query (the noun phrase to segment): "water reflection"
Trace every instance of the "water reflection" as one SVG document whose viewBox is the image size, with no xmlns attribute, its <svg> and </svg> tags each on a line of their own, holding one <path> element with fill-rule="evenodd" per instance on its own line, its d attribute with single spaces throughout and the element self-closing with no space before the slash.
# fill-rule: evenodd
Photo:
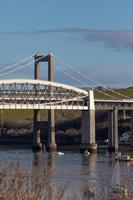
<svg viewBox="0 0 133 200">
<path fill-rule="evenodd" d="M 37 153 L 33 153 L 33 166 L 37 167 L 38 166 L 42 165 L 43 163 L 44 162 L 45 162 L 43 153 L 41 152 L 35 152 Z"/>
<path fill-rule="evenodd" d="M 33 156 L 32 167 L 31 171 L 32 181 L 32 186 L 34 189 L 35 185 L 39 184 L 39 181 L 42 181 L 46 175 L 46 162 L 44 158 L 44 156 L 42 152 L 36 152 L 38 153 L 34 153 Z"/>
<path fill-rule="evenodd" d="M 55 152 L 51 153 L 37 152 L 38 153 L 34 153 L 33 156 L 33 162 L 32 169 L 34 172 L 32 173 L 36 174 L 36 173 L 38 174 L 43 172 L 44 174 L 44 171 L 46 176 L 46 173 L 48 177 L 49 175 L 49 178 L 53 177 L 55 173 L 56 167 L 56 158 L 57 154 Z"/>
<path fill-rule="evenodd" d="M 47 200 L 51 199 L 51 200 L 55 199 L 54 197 L 58 195 L 61 192 L 58 192 L 59 188 L 54 185 L 52 179 L 55 173 L 56 154 L 57 153 L 50 153 L 38 152 L 33 154 L 33 158 L 32 173 L 32 188 L 35 188 L 37 184 L 38 186 L 39 184 L 40 188 L 44 188 L 45 190 L 45 194 L 42 194 L 46 197 L 43 199 L 47 199 Z"/>
<path fill-rule="evenodd" d="M 96 168 L 97 154 L 84 155 L 83 153 L 82 158 L 82 168 L 83 174 L 87 176 L 88 178 L 89 179 L 85 182 L 83 178 L 81 185 L 82 183 L 82 197 L 83 199 L 87 198 L 90 199 L 95 197 L 96 193 L 96 187 L 97 189 L 96 182 Z"/>
<path fill-rule="evenodd" d="M 19 156 L 19 162 L 24 164 L 32 174 L 32 183 L 33 189 L 36 184 L 40 185 L 40 181 L 47 187 L 55 184 L 61 187 L 65 184 L 67 184 L 66 195 L 66 200 L 70 191 L 72 195 L 75 194 L 79 197 L 73 199 L 82 199 L 88 194 L 92 196 L 95 195 L 95 199 L 100 199 L 104 200 L 105 198 L 102 197 L 103 193 L 105 194 L 110 182 L 111 176 L 112 176 L 115 164 L 116 163 L 114 154 L 108 154 L 106 151 L 101 153 L 95 154 L 91 154 L 87 156 L 78 153 L 66 151 L 63 156 L 59 156 L 55 151 L 54 153 L 40 152 L 34 154 L 30 151 L 26 150 L 23 151 L 19 149 L 16 157 L 16 150 L 12 150 L 4 151 L 0 151 L 1 160 L 5 160 L 5 158 L 11 158 L 15 163 Z M 122 179 L 127 186 L 129 181 L 131 186 L 133 189 L 133 161 L 129 162 L 120 162 L 120 168 Z M 49 187 L 50 191 L 51 187 Z"/>
</svg>

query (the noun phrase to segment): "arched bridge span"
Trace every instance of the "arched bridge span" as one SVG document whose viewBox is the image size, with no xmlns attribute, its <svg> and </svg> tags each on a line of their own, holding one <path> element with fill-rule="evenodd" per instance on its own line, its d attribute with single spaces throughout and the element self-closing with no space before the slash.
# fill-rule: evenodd
<svg viewBox="0 0 133 200">
<path fill-rule="evenodd" d="M 88 92 L 84 90 L 64 84 L 48 81 L 39 80 L 25 79 L 13 79 L 11 80 L 0 80 L 0 109 L 71 109 L 82 110 L 86 109 L 84 105 L 84 98 L 88 96 Z"/>
</svg>

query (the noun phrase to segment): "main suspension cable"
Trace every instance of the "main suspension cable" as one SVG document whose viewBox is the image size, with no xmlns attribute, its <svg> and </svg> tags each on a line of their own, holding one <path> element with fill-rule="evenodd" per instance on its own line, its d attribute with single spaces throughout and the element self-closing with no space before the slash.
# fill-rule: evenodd
<svg viewBox="0 0 133 200">
<path fill-rule="evenodd" d="M 0 68 L 0 72 L 2 72 L 10 69 L 14 67 L 15 66 L 19 65 L 21 63 L 26 62 L 24 61 L 31 59 L 29 58 L 33 58 L 34 55 L 32 55 L 28 57 L 20 61 L 19 61 L 16 63 L 12 65 L 5 67 L 1 69 Z"/>
<path fill-rule="evenodd" d="M 88 84 L 87 84 L 80 80 L 76 78 L 72 75 L 65 71 L 63 69 L 56 65 L 57 68 L 62 72 L 74 80 L 75 80 L 81 84 L 86 87 L 88 87 Z M 102 91 L 98 90 L 89 86 L 89 88 L 95 89 L 95 91 L 99 92 L 100 93 L 109 97 L 117 99 L 117 97 L 113 96 Z"/>
<path fill-rule="evenodd" d="M 43 55 L 43 56 L 37 59 L 23 65 L 17 68 L 11 70 L 7 72 L 0 74 L 0 77 L 5 76 L 12 73 L 21 69 L 23 69 L 27 66 L 35 62 L 36 61 L 38 61 L 47 55 Z"/>
<path fill-rule="evenodd" d="M 70 68 L 71 69 L 75 72 L 82 76 L 84 78 L 94 83 L 99 86 L 101 86 L 107 90 L 112 92 L 113 93 L 114 93 L 125 98 L 129 98 L 130 100 L 130 97 L 117 92 L 113 90 L 102 84 L 98 82 L 93 79 L 89 78 L 85 75 L 81 73 L 81 72 L 77 70 L 72 66 L 68 64 L 63 60 L 57 56 L 53 54 L 53 56 L 63 64 Z"/>
</svg>

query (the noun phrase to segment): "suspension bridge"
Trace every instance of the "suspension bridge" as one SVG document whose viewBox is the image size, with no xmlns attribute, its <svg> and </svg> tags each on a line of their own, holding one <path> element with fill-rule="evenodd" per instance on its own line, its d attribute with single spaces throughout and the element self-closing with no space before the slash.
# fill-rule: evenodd
<svg viewBox="0 0 133 200">
<path fill-rule="evenodd" d="M 30 62 L 25 62 L 29 59 L 33 57 L 33 55 L 29 57 L 10 66 L 0 68 L 0 77 L 2 77 L 23 69 L 27 68 L 28 65 L 34 64 L 34 79 L 0 79 L 0 109 L 32 109 L 34 112 L 34 119 L 33 142 L 33 150 L 40 150 L 42 147 L 40 136 L 40 128 L 39 124 L 40 118 L 40 110 L 48 109 L 48 144 L 46 144 L 48 150 L 56 150 L 57 148 L 55 137 L 55 129 L 54 110 L 82 110 L 82 123 L 81 127 L 82 133 L 81 146 L 81 150 L 89 149 L 90 150 L 97 150 L 97 145 L 95 139 L 95 111 L 97 110 L 108 111 L 108 119 L 109 124 L 108 128 L 109 148 L 112 149 L 118 149 L 118 110 L 133 110 L 133 99 L 127 96 L 117 92 L 103 85 L 98 83 L 94 80 L 89 78 L 85 75 L 78 71 L 72 66 L 67 64 L 61 59 L 53 54 L 49 53 L 45 55 L 38 54 L 34 55 L 34 60 Z M 64 71 L 62 67 L 60 70 L 74 80 L 86 87 L 87 89 L 83 89 L 71 86 L 66 84 L 54 82 L 53 67 L 53 58 L 54 58 L 61 62 L 62 65 L 66 65 L 72 70 L 83 78 L 88 80 L 109 90 L 113 96 L 103 91 L 96 91 L 103 94 L 108 97 L 105 99 L 94 99 L 94 88 L 90 88 L 90 86 L 66 71 Z M 40 62 L 48 62 L 48 80 L 40 80 Z M 132 125 L 133 123 L 133 116 L 132 119 Z"/>
</svg>

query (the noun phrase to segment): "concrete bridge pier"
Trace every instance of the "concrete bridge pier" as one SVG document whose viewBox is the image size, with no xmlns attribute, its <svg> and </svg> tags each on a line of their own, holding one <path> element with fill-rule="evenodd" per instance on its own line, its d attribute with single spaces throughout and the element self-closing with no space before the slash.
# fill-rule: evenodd
<svg viewBox="0 0 133 200">
<path fill-rule="evenodd" d="M 34 110 L 34 122 L 33 137 L 32 150 L 34 151 L 38 151 L 42 150 L 42 146 L 40 138 L 40 111 L 38 110 Z"/>
<path fill-rule="evenodd" d="M 115 107 L 113 110 L 108 111 L 108 140 L 109 138 L 108 149 L 110 151 L 117 151 L 118 149 L 118 111 Z"/>
<path fill-rule="evenodd" d="M 133 109 L 131 112 L 131 147 L 133 147 Z"/>
<path fill-rule="evenodd" d="M 57 145 L 55 141 L 55 121 L 54 110 L 49 110 L 48 113 L 48 142 L 47 147 L 46 147 L 48 151 L 57 151 Z"/>
<path fill-rule="evenodd" d="M 83 152 L 87 149 L 88 150 L 92 152 L 96 152 L 97 148 L 97 145 L 95 139 L 95 113 L 94 96 L 93 91 L 89 91 L 89 101 L 88 110 L 86 111 L 82 111 L 82 116 L 81 133 L 82 133 L 81 140 L 80 151 Z"/>
<path fill-rule="evenodd" d="M 48 139 L 47 150 L 50 151 L 57 151 L 57 145 L 55 139 L 55 114 L 54 110 L 50 109 L 52 110 L 48 110 L 48 128 L 49 126 L 48 131 Z M 53 65 L 52 58 L 52 54 L 49 53 L 47 56 L 48 66 L 48 81 L 53 81 Z M 52 90 L 49 91 L 52 92 Z"/>
<path fill-rule="evenodd" d="M 34 151 L 38 151 L 42 150 L 42 146 L 40 136 L 40 110 L 34 110 L 33 112 L 34 122 L 33 135 L 32 150 Z M 34 70 L 34 79 L 38 80 L 39 78 L 40 80 L 40 68 L 39 64 L 38 55 L 35 55 L 34 57 L 35 61 Z M 36 88 L 35 89 L 36 91 Z"/>
</svg>

